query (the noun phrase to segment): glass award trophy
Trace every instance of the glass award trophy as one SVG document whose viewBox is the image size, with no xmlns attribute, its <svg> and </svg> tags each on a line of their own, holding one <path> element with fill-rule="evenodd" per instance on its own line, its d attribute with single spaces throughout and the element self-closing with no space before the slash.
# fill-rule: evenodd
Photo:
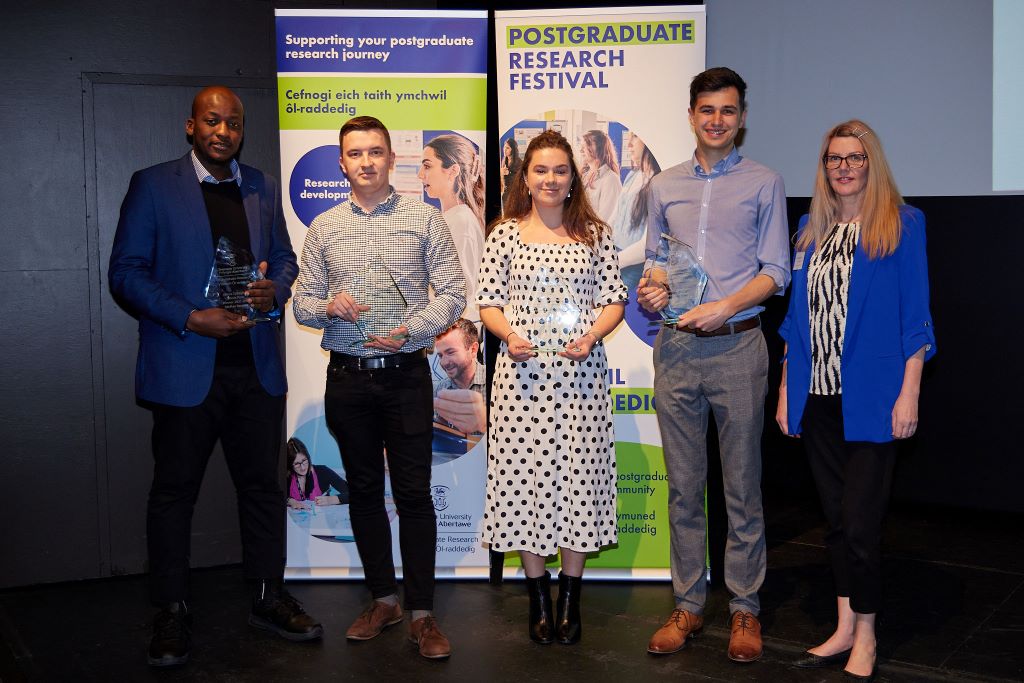
<svg viewBox="0 0 1024 683">
<path fill-rule="evenodd" d="M 352 347 L 364 346 L 375 338 L 390 338 L 400 342 L 409 338 L 409 334 L 391 335 L 392 330 L 404 324 L 413 308 L 402 293 L 390 271 L 378 255 L 371 258 L 367 266 L 353 278 L 350 293 L 359 304 L 369 306 L 369 310 L 360 313 L 355 325 L 363 338 L 351 344 Z"/>
<path fill-rule="evenodd" d="M 650 322 L 654 325 L 676 325 L 683 314 L 700 304 L 708 279 L 707 274 L 699 263 L 690 246 L 666 233 L 662 233 L 655 257 L 647 260 L 644 266 L 644 277 L 648 279 L 648 286 L 657 286 L 669 291 L 669 301 L 665 308 L 658 311 L 663 320 Z"/>
<path fill-rule="evenodd" d="M 548 268 L 540 268 L 537 273 L 537 279 L 535 293 L 529 308 L 529 322 L 531 329 L 531 340 L 534 344 L 532 350 L 539 355 L 552 355 L 564 351 L 566 344 L 576 338 L 574 331 L 582 311 L 576 302 L 573 290 L 563 282 L 556 272 Z"/>
<path fill-rule="evenodd" d="M 252 282 L 265 279 L 250 251 L 234 243 L 226 237 L 221 237 L 216 246 L 214 259 L 207 284 L 204 290 L 205 297 L 215 306 L 246 316 L 248 320 L 256 322 L 266 322 L 277 316 L 272 313 L 265 313 L 256 309 L 249 304 L 245 293 Z"/>
</svg>

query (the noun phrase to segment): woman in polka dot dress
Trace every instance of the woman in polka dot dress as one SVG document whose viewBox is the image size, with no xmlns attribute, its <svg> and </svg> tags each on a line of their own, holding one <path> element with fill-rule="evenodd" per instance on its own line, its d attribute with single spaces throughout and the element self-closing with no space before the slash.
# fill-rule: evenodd
<svg viewBox="0 0 1024 683">
<path fill-rule="evenodd" d="M 512 179 L 504 219 L 490 227 L 480 271 L 477 300 L 484 325 L 504 342 L 491 389 L 487 484 L 483 540 L 497 551 L 520 551 L 530 597 L 529 635 L 537 643 L 576 643 L 580 637 L 579 598 L 586 553 L 617 542 L 614 440 L 606 377 L 607 365 L 602 339 L 622 321 L 627 292 L 622 282 L 610 231 L 589 206 L 568 141 L 555 131 L 547 131 L 530 141 L 522 166 Z M 545 569 L 545 558 L 561 551 L 561 566 L 555 620 L 551 614 L 550 576 Z"/>
</svg>

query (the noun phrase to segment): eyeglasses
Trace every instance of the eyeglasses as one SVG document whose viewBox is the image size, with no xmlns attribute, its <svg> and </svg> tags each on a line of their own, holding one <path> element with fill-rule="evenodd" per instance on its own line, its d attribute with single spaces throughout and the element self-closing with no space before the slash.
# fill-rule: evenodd
<svg viewBox="0 0 1024 683">
<path fill-rule="evenodd" d="M 833 154 L 825 154 L 822 158 L 825 168 L 831 170 L 838 169 L 845 160 L 849 168 L 854 169 L 863 167 L 869 157 L 863 153 L 852 153 L 845 156 Z"/>
<path fill-rule="evenodd" d="M 309 461 L 305 459 L 297 459 L 293 461 L 293 467 L 298 467 L 303 465 L 307 465 Z"/>
</svg>

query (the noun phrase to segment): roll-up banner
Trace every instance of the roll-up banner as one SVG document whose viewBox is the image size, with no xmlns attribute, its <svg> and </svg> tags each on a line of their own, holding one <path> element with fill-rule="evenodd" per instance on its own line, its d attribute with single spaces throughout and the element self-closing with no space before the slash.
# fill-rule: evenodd
<svg viewBox="0 0 1024 683">
<path fill-rule="evenodd" d="M 309 224 L 318 214 L 348 199 L 349 186 L 339 167 L 339 128 L 351 116 L 375 116 L 388 127 L 397 161 L 390 180 L 397 192 L 431 203 L 441 210 L 452 233 L 468 280 L 469 300 L 473 299 L 483 237 L 483 179 L 486 121 L 487 13 L 479 12 L 278 9 L 275 13 L 282 184 L 285 212 L 294 249 L 300 253 Z M 287 421 L 290 460 L 306 455 L 323 496 L 319 505 L 292 486 L 294 473 L 288 469 L 287 568 L 288 578 L 335 578 L 363 576 L 349 518 L 344 471 L 337 443 L 325 425 L 323 401 L 328 354 L 320 347 L 321 331 L 300 326 L 289 315 L 285 321 L 289 386 Z M 472 305 L 463 315 L 475 325 L 464 326 L 437 340 L 431 362 L 436 394 L 431 492 L 438 522 L 437 576 L 487 576 L 487 552 L 479 545 L 486 469 L 485 425 L 445 410 L 454 401 L 484 403 L 483 380 L 478 314 Z M 400 562 L 397 516 L 387 483 L 384 501 L 393 525 L 393 545 L 396 567 Z M 448 171 L 455 163 L 462 172 L 457 185 Z M 460 390 L 466 376 L 479 378 Z"/>
<path fill-rule="evenodd" d="M 611 227 L 624 278 L 631 293 L 625 323 L 606 339 L 618 469 L 618 544 L 590 557 L 587 570 L 589 576 L 660 579 L 669 577 L 668 489 L 653 396 L 652 344 L 658 328 L 636 303 L 634 294 L 644 260 L 646 218 L 637 202 L 653 174 L 689 159 L 696 145 L 687 118 L 689 81 L 705 68 L 705 16 L 703 6 L 654 6 L 592 9 L 496 12 L 495 28 L 502 180 L 504 184 L 534 136 L 547 129 L 559 130 L 571 143 L 593 206 Z M 506 575 L 517 574 L 516 558 L 506 559 Z"/>
</svg>

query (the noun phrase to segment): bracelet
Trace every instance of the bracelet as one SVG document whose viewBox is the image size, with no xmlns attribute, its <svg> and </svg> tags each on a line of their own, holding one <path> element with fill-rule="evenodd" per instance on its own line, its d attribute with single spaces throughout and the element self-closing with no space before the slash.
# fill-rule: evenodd
<svg viewBox="0 0 1024 683">
<path fill-rule="evenodd" d="M 506 344 L 507 346 L 509 342 L 509 338 L 514 334 L 515 334 L 514 330 L 509 332 L 505 339 Z"/>
</svg>

